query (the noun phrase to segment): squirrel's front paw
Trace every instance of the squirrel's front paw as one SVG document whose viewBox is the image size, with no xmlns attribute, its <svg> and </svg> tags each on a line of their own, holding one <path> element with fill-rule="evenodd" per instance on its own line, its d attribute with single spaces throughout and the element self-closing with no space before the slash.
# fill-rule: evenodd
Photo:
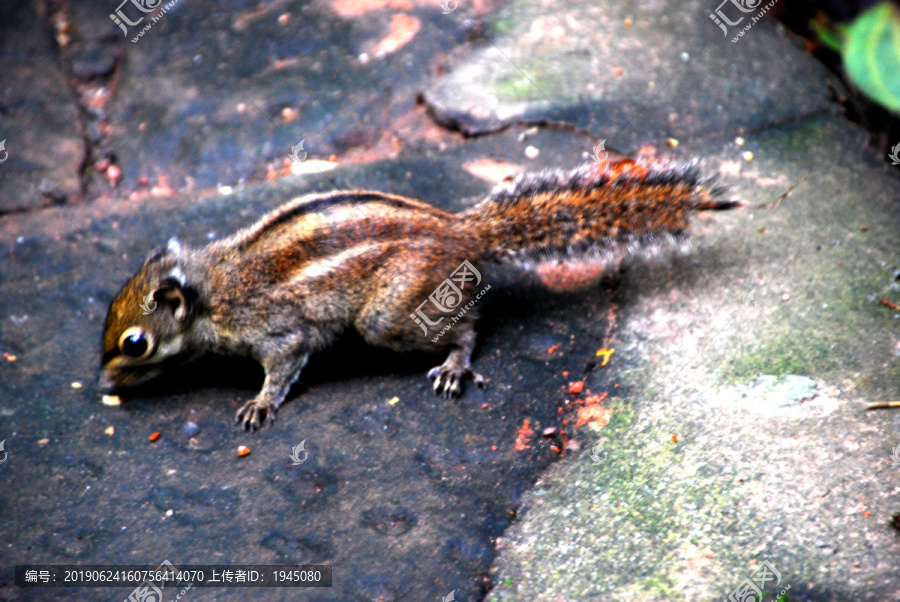
<svg viewBox="0 0 900 602">
<path fill-rule="evenodd" d="M 436 395 L 442 395 L 446 398 L 457 397 L 462 394 L 462 382 L 467 378 L 471 378 L 476 385 L 480 387 L 484 385 L 484 380 L 483 376 L 473 371 L 468 367 L 459 367 L 448 362 L 429 370 L 427 377 L 434 380 L 433 388 Z"/>
<path fill-rule="evenodd" d="M 270 425 L 274 423 L 276 410 L 274 404 L 266 404 L 252 399 L 239 409 L 236 414 L 236 422 L 242 423 L 244 430 L 254 431 L 262 426 L 261 420 L 264 416 L 266 424 Z"/>
</svg>

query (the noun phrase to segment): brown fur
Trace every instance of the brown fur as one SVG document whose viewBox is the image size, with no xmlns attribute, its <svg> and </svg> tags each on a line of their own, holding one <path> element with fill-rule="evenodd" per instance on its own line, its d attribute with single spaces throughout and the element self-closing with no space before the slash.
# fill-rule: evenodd
<svg viewBox="0 0 900 602">
<path fill-rule="evenodd" d="M 111 303 L 103 338 L 103 383 L 110 387 L 135 385 L 163 372 L 170 365 L 209 351 L 251 356 L 263 365 L 267 376 L 261 393 L 241 408 L 236 418 L 251 430 L 272 419 L 310 354 L 323 349 L 349 328 L 357 331 L 371 344 L 401 351 L 451 349 L 447 361 L 430 372 L 436 392 L 458 396 L 465 378 L 483 379 L 471 370 L 470 358 L 475 342 L 476 306 L 454 318 L 427 300 L 467 260 L 479 273 L 486 262 L 512 262 L 550 274 L 573 265 L 592 280 L 640 248 L 684 236 L 694 211 L 736 206 L 716 199 L 720 190 L 702 180 L 696 166 L 646 166 L 625 161 L 603 169 L 588 165 L 572 172 L 550 172 L 522 177 L 509 189 L 498 189 L 487 200 L 460 214 L 450 214 L 415 200 L 377 192 L 349 191 L 305 196 L 280 207 L 231 237 L 196 250 L 185 249 L 175 241 L 153 254 Z M 472 282 L 462 282 L 462 298 L 453 308 L 470 306 L 481 288 Z M 158 306 L 148 314 L 140 308 L 147 294 Z M 148 343 L 146 358 L 127 355 L 143 348 L 141 341 Z M 441 323 L 423 334 L 424 324 Z"/>
</svg>

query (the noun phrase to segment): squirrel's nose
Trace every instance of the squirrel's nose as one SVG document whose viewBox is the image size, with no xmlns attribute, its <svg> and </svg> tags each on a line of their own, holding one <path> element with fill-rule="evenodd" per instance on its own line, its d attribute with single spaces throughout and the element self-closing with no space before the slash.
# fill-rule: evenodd
<svg viewBox="0 0 900 602">
<path fill-rule="evenodd" d="M 101 373 L 98 379 L 98 385 L 104 392 L 108 392 L 112 391 L 115 386 L 115 383 L 110 377 L 104 369 Z"/>
</svg>

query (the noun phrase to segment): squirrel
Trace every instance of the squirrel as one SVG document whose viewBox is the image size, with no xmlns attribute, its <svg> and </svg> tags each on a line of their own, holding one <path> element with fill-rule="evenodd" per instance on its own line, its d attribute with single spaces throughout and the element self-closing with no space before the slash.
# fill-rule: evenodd
<svg viewBox="0 0 900 602">
<path fill-rule="evenodd" d="M 435 392 L 449 398 L 460 395 L 467 378 L 481 387 L 485 379 L 471 368 L 476 339 L 477 300 L 487 289 L 478 290 L 484 264 L 512 264 L 559 281 L 559 274 L 591 282 L 618 267 L 623 260 L 686 247 L 690 221 L 698 211 L 732 209 L 744 203 L 721 198 L 726 189 L 702 174 L 698 163 L 639 162 L 627 159 L 602 165 L 586 164 L 571 171 L 553 170 L 519 175 L 511 184 L 501 184 L 484 200 L 461 213 L 449 213 L 420 201 L 386 193 L 362 190 L 314 193 L 293 200 L 263 216 L 257 223 L 202 248 L 189 248 L 174 239 L 152 253 L 110 304 L 102 340 L 101 386 L 111 391 L 149 381 L 171 366 L 210 352 L 248 356 L 261 363 L 266 375 L 260 393 L 237 410 L 236 421 L 251 431 L 274 421 L 275 414 L 310 357 L 352 328 L 369 344 L 399 351 L 449 352 L 445 362 L 428 372 Z"/>
</svg>

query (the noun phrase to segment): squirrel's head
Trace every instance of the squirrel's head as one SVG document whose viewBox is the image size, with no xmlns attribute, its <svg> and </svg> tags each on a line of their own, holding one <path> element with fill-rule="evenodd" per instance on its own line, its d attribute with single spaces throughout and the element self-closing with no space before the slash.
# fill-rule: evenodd
<svg viewBox="0 0 900 602">
<path fill-rule="evenodd" d="M 186 349 L 186 335 L 196 313 L 196 289 L 191 286 L 181 266 L 185 264 L 190 251 L 183 249 L 176 239 L 171 239 L 166 247 L 153 251 L 141 268 L 120 291 L 110 305 L 104 326 L 100 385 L 106 389 L 132 386 L 148 381 L 163 372 L 169 360 L 182 355 Z"/>
</svg>

